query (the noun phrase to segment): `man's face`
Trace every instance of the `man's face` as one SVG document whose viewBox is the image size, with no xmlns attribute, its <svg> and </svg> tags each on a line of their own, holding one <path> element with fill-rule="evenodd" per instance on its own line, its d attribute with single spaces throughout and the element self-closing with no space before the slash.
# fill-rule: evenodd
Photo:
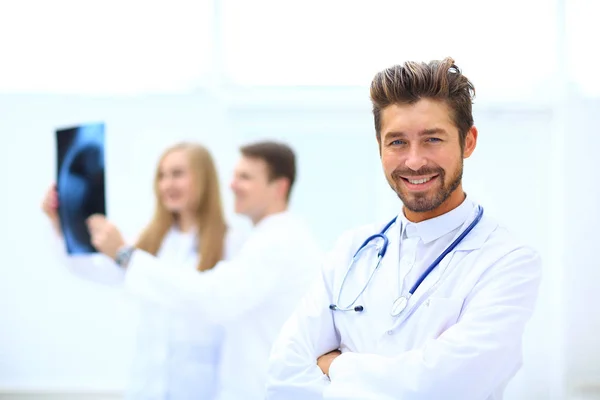
<svg viewBox="0 0 600 400">
<path fill-rule="evenodd" d="M 463 152 L 461 147 L 458 129 L 452 121 L 449 109 L 445 103 L 430 99 L 422 99 L 412 105 L 391 105 L 382 110 L 381 119 L 380 153 L 385 174 L 389 184 L 402 201 L 406 209 L 413 213 L 425 213 L 434 212 L 444 204 L 461 185 L 463 166 L 463 158 L 469 157 L 475 148 L 477 133 L 476 128 L 472 127 L 467 136 Z"/>
<path fill-rule="evenodd" d="M 276 188 L 274 187 L 276 182 L 269 179 L 269 170 L 266 162 L 261 159 L 245 157 L 243 156 L 239 161 L 235 169 L 233 179 L 230 185 L 235 197 L 235 212 L 249 217 L 254 221 L 258 221 L 264 217 L 276 198 Z"/>
</svg>

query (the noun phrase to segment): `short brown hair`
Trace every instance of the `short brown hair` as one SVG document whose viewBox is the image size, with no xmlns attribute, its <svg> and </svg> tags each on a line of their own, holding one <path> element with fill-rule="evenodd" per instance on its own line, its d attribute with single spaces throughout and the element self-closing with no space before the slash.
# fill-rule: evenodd
<svg viewBox="0 0 600 400">
<path fill-rule="evenodd" d="M 453 58 L 446 58 L 442 61 L 434 60 L 428 63 L 408 61 L 400 65 L 395 65 L 376 74 L 371 84 L 370 91 L 377 139 L 381 140 L 381 112 L 388 106 L 394 104 L 413 104 L 423 98 L 435 99 L 444 101 L 450 109 L 452 114 L 451 118 L 459 131 L 461 146 L 463 147 L 468 130 L 473 126 L 472 101 L 475 95 L 475 89 L 473 85 L 455 64 Z"/>
<path fill-rule="evenodd" d="M 280 178 L 286 178 L 289 182 L 289 186 L 287 195 L 287 199 L 289 199 L 296 176 L 296 159 L 294 151 L 287 145 L 282 143 L 271 141 L 262 141 L 243 146 L 240 150 L 243 156 L 251 158 L 261 159 L 267 164 L 270 181 Z"/>
</svg>

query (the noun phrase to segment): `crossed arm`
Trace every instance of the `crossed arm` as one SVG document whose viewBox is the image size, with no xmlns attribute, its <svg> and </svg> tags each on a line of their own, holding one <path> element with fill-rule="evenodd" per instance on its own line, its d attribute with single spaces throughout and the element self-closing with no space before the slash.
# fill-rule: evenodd
<svg viewBox="0 0 600 400">
<path fill-rule="evenodd" d="M 332 313 L 327 307 L 330 295 L 326 277 L 304 301 L 286 325 L 273 349 L 267 386 L 267 400 L 382 399 L 422 400 L 435 398 L 456 399 L 486 399 L 516 371 L 521 361 L 521 341 L 525 325 L 533 311 L 540 279 L 540 260 L 536 253 L 526 248 L 520 248 L 505 256 L 488 269 L 474 287 L 465 301 L 460 320 L 436 339 L 427 341 L 423 346 L 397 354 L 382 355 L 361 353 L 326 354 L 339 348 L 339 338 L 332 320 Z"/>
</svg>

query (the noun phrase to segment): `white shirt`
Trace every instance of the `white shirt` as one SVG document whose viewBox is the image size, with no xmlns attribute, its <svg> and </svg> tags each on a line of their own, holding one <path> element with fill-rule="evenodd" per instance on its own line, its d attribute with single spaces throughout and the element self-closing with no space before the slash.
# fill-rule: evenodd
<svg viewBox="0 0 600 400">
<path fill-rule="evenodd" d="M 328 306 L 336 302 L 340 287 L 354 253 L 367 237 L 380 231 L 384 224 L 364 227 L 345 233 L 325 261 L 322 277 L 285 325 L 272 351 L 267 386 L 267 400 L 357 399 L 382 400 L 470 400 L 501 399 L 505 386 L 521 366 L 521 344 L 524 328 L 533 311 L 541 276 L 541 265 L 538 253 L 516 241 L 507 231 L 486 215 L 452 252 L 448 254 L 419 287 L 400 316 L 394 318 L 390 313 L 394 300 L 407 291 L 440 253 L 460 234 L 475 217 L 476 205 L 467 198 L 461 206 L 442 216 L 419 223 L 409 223 L 402 213 L 388 231 L 389 247 L 370 284 L 356 303 L 364 306 L 362 313 L 329 310 Z M 339 305 L 345 307 L 359 294 L 376 264 L 375 252 L 372 248 L 364 252 L 347 278 Z M 339 348 L 343 353 L 331 363 L 328 379 L 316 364 L 317 357 Z"/>
<path fill-rule="evenodd" d="M 267 364 L 271 347 L 283 324 L 312 283 L 319 276 L 320 252 L 310 232 L 303 222 L 288 212 L 269 216 L 261 221 L 251 233 L 237 257 L 219 264 L 212 270 L 199 275 L 185 270 L 171 271 L 143 252 L 134 252 L 126 276 L 126 283 L 130 290 L 140 296 L 175 310 L 190 310 L 198 320 L 225 326 L 225 337 L 221 355 L 219 400 L 264 400 Z"/>
<path fill-rule="evenodd" d="M 179 400 L 212 399 L 216 392 L 218 384 L 219 354 L 224 332 L 222 327 L 195 318 L 184 312 L 174 312 L 158 304 L 149 302 L 138 296 L 133 296 L 133 300 L 139 303 L 139 319 L 132 371 L 126 390 L 125 398 L 129 400 Z M 202 274 L 196 270 L 200 255 L 197 251 L 197 238 L 195 232 L 184 233 L 172 227 L 165 236 L 156 257 L 146 255 L 172 271 L 185 271 L 191 274 Z M 113 260 L 101 253 L 69 256 L 64 262 L 74 274 L 96 282 L 108 284 L 122 284 L 125 279 L 125 271 L 117 266 Z M 238 252 L 244 239 L 240 232 L 229 231 L 226 237 L 225 250 L 225 259 L 230 258 Z"/>
</svg>

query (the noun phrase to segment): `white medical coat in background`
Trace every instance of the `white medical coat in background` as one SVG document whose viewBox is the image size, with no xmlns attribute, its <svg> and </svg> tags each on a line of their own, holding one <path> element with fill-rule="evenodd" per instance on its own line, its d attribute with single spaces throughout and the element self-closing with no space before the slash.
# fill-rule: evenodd
<svg viewBox="0 0 600 400">
<path fill-rule="evenodd" d="M 125 398 L 129 400 L 213 400 L 218 384 L 219 355 L 223 338 L 223 328 L 188 313 L 172 310 L 134 295 L 132 299 L 139 304 L 139 322 L 131 376 L 127 385 Z M 196 269 L 200 256 L 197 251 L 197 241 L 195 232 L 183 233 L 173 227 L 164 238 L 156 257 L 147 255 L 170 271 L 185 271 L 191 274 L 203 274 Z M 116 265 L 114 261 L 103 254 L 73 255 L 67 257 L 66 253 L 62 253 L 67 267 L 78 276 L 100 283 L 109 284 L 123 284 L 125 280 L 125 271 Z M 226 237 L 224 258 L 230 258 L 238 252 L 245 238 L 241 231 L 229 231 Z"/>
<path fill-rule="evenodd" d="M 355 304 L 364 306 L 364 312 L 331 311 L 328 306 L 336 302 L 342 281 L 353 255 L 366 238 L 381 231 L 385 223 L 364 227 L 345 233 L 325 261 L 321 279 L 304 299 L 283 329 L 273 348 L 268 373 L 267 400 L 365 399 L 374 400 L 501 400 L 505 386 L 520 367 L 522 360 L 522 334 L 534 308 L 541 276 L 540 259 L 535 251 L 520 244 L 502 227 L 485 214 L 479 223 L 421 284 L 400 316 L 390 316 L 392 304 L 400 295 L 399 288 L 403 282 L 406 293 L 427 268 L 476 216 L 476 205 L 467 198 L 461 206 L 442 216 L 419 223 L 410 223 L 401 212 L 396 223 L 388 230 L 389 246 L 381 264 L 368 287 Z M 376 264 L 376 250 L 373 246 L 363 252 L 345 283 L 338 306 L 345 307 L 360 293 Z M 342 354 L 331 363 L 328 379 L 316 364 L 317 357 L 339 348 Z"/>
<path fill-rule="evenodd" d="M 283 324 L 311 285 L 319 276 L 321 254 L 307 226 L 299 219 L 288 212 L 268 216 L 256 225 L 238 255 L 231 260 L 219 263 L 213 270 L 199 275 L 183 268 L 173 272 L 142 251 L 136 251 L 132 256 L 126 275 L 126 284 L 131 291 L 148 300 L 175 310 L 189 310 L 197 319 L 225 327 L 225 338 L 222 349 L 219 379 L 220 387 L 217 400 L 264 400 L 267 363 L 271 347 Z"/>
</svg>

